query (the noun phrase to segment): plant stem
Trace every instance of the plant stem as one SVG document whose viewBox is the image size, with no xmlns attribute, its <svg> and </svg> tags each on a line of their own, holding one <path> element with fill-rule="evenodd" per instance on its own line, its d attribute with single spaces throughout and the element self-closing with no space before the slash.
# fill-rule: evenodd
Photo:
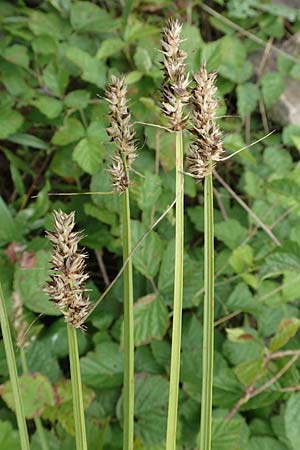
<svg viewBox="0 0 300 450">
<path fill-rule="evenodd" d="M 11 334 L 2 287 L 0 282 L 0 317 L 2 333 L 6 356 L 13 395 L 15 405 L 16 415 L 19 432 L 21 447 L 22 450 L 30 450 L 29 438 L 21 395 L 16 364 Z"/>
<path fill-rule="evenodd" d="M 133 450 L 134 440 L 134 327 L 133 304 L 133 285 L 132 262 L 130 259 L 124 271 L 124 419 L 123 442 L 123 450 Z M 123 222 L 122 226 L 123 232 L 123 263 L 127 260 L 131 250 L 130 208 L 129 193 L 129 189 L 126 189 L 123 195 Z"/>
<path fill-rule="evenodd" d="M 176 219 L 175 242 L 175 263 L 174 286 L 173 317 L 172 340 L 171 362 L 170 375 L 169 400 L 166 445 L 166 450 L 176 450 L 176 435 L 177 423 L 180 364 L 181 338 L 182 318 L 183 284 L 183 258 L 184 236 L 184 186 L 183 163 L 183 143 L 182 130 L 176 133 Z"/>
<path fill-rule="evenodd" d="M 80 370 L 79 359 L 76 330 L 73 326 L 67 325 L 68 333 L 69 353 L 70 367 L 72 387 L 73 405 L 74 414 L 75 430 L 76 446 L 76 450 L 87 450 L 87 446 L 86 431 L 84 413 L 83 396 Z"/>
<path fill-rule="evenodd" d="M 205 176 L 204 189 L 204 288 L 205 292 L 204 297 L 203 339 L 203 344 L 202 385 L 201 417 L 200 436 L 200 440 L 199 449 L 204 450 L 211 450 L 212 403 L 213 369 L 214 347 L 214 230 L 213 207 L 213 190 L 212 175 Z"/>
<path fill-rule="evenodd" d="M 49 449 L 45 435 L 44 430 L 41 419 L 38 417 L 33 418 L 38 436 L 40 441 L 41 447 L 42 450 L 49 450 Z M 25 350 L 23 347 L 19 347 L 21 362 L 22 370 L 24 374 L 28 374 L 29 373 Z"/>
</svg>

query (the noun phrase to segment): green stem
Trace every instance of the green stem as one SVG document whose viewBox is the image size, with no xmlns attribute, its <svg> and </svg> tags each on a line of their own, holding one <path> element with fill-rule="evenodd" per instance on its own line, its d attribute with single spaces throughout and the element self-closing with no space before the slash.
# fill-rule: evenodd
<svg viewBox="0 0 300 450">
<path fill-rule="evenodd" d="M 79 361 L 79 357 L 77 340 L 76 329 L 69 325 L 67 325 L 68 333 L 69 353 L 70 367 L 72 387 L 73 405 L 74 414 L 75 430 L 76 446 L 76 450 L 87 450 L 87 443 L 85 422 L 84 411 L 83 398 L 81 378 Z"/>
<path fill-rule="evenodd" d="M 44 427 L 43 429 L 41 418 L 37 417 L 33 419 L 35 424 L 36 430 L 40 441 L 41 447 L 42 450 L 49 450 L 49 449 L 44 431 Z M 28 374 L 29 373 L 25 350 L 23 347 L 20 347 L 20 354 L 22 370 L 24 374 Z"/>
<path fill-rule="evenodd" d="M 8 318 L 1 283 L 0 284 L 0 317 L 3 340 L 5 349 L 9 373 L 15 405 L 16 415 L 19 432 L 21 447 L 22 450 L 30 450 L 29 438 L 21 395 L 16 364 L 12 340 Z"/>
<path fill-rule="evenodd" d="M 166 450 L 176 450 L 176 435 L 177 423 L 180 364 L 181 338 L 182 318 L 183 284 L 183 259 L 184 237 L 184 186 L 183 163 L 183 148 L 182 131 L 176 132 L 176 220 L 175 243 L 175 264 L 174 287 L 173 319 L 172 340 L 171 362 L 170 375 L 169 400 L 167 429 L 166 446 Z"/>
<path fill-rule="evenodd" d="M 202 387 L 201 418 L 199 450 L 211 450 L 212 405 L 213 371 L 214 345 L 214 229 L 213 206 L 213 190 L 212 175 L 205 176 L 204 189 L 204 288 L 205 292 L 204 299 L 203 338 L 203 344 Z"/>
<path fill-rule="evenodd" d="M 134 327 L 133 304 L 133 286 L 132 263 L 130 259 L 124 271 L 124 420 L 123 443 L 123 450 L 133 450 L 134 440 Z M 123 194 L 123 261 L 125 262 L 130 254 L 131 248 L 130 208 L 129 191 L 128 188 Z"/>
</svg>

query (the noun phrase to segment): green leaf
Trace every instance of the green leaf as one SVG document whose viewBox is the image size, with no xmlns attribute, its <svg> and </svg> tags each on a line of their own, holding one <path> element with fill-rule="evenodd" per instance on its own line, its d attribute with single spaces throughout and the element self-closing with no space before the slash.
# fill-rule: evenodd
<svg viewBox="0 0 300 450">
<path fill-rule="evenodd" d="M 252 72 L 252 66 L 250 62 L 246 59 L 246 51 L 244 43 L 240 40 L 232 35 L 227 35 L 218 41 L 219 46 L 218 51 L 220 55 L 221 62 L 220 66 L 214 68 L 219 69 L 219 73 L 224 77 L 232 81 L 237 83 L 241 83 L 247 80 L 251 76 Z"/>
<path fill-rule="evenodd" d="M 89 138 L 88 137 L 83 139 L 78 143 L 74 149 L 73 154 L 73 160 L 77 162 L 77 163 L 83 170 L 91 175 L 95 174 L 99 169 L 100 163 L 102 159 L 104 152 L 103 146 L 100 142 L 95 139 Z"/>
<path fill-rule="evenodd" d="M 138 70 L 139 71 L 143 73 L 149 73 L 152 67 L 152 62 L 149 54 L 146 48 L 138 47 L 134 55 L 134 61 L 136 66 Z"/>
<path fill-rule="evenodd" d="M 94 84 L 98 87 L 102 88 L 105 86 L 106 78 L 106 67 L 104 62 L 90 56 L 90 54 L 76 47 L 67 47 L 66 52 L 66 57 L 81 70 L 81 78 L 86 81 Z"/>
<path fill-rule="evenodd" d="M 252 382 L 256 381 L 267 374 L 268 372 L 263 363 L 264 361 L 262 356 L 261 358 L 257 358 L 252 360 L 241 363 L 235 367 L 234 372 L 241 383 L 246 387 L 252 383 Z"/>
<path fill-rule="evenodd" d="M 247 235 L 247 229 L 242 226 L 236 219 L 227 219 L 226 221 L 220 222 L 215 225 L 215 235 L 217 239 L 225 243 L 226 246 L 232 249 L 234 249 L 242 243 L 246 239 Z"/>
<path fill-rule="evenodd" d="M 61 112 L 63 108 L 63 106 L 62 102 L 54 98 L 44 95 L 46 96 L 41 96 L 36 99 L 31 101 L 31 104 L 37 108 L 43 114 L 50 119 L 52 119 L 58 116 Z"/>
<path fill-rule="evenodd" d="M 81 1 L 72 2 L 71 11 L 71 23 L 74 29 L 79 32 L 97 33 L 101 33 L 110 32 L 116 27 L 116 20 L 104 9 L 91 2 Z"/>
<path fill-rule="evenodd" d="M 244 283 L 238 283 L 234 288 L 226 301 L 226 306 L 229 311 L 236 311 L 241 310 L 253 314 L 257 314 L 260 310 L 261 305 L 256 302 L 248 286 Z"/>
<path fill-rule="evenodd" d="M 0 110 L 0 139 L 5 139 L 16 132 L 22 125 L 23 123 L 23 116 L 18 112 L 6 107 L 1 107 Z"/>
<path fill-rule="evenodd" d="M 1 420 L 0 423 L 0 448 L 4 450 L 20 450 L 20 444 L 18 431 L 12 428 L 12 426 L 10 422 Z"/>
<path fill-rule="evenodd" d="M 29 60 L 28 51 L 26 47 L 22 45 L 16 44 L 5 49 L 2 56 L 8 61 L 12 63 L 20 66 L 26 69 L 28 68 L 29 64 Z"/>
<path fill-rule="evenodd" d="M 240 84 L 237 88 L 237 100 L 238 112 L 241 116 L 243 120 L 256 109 L 257 104 L 259 97 L 259 91 L 257 87 L 254 83 L 248 83 Z"/>
<path fill-rule="evenodd" d="M 271 450 L 269 449 L 276 450 L 287 450 L 286 446 L 277 440 L 271 437 L 265 436 L 256 436 L 251 438 L 247 447 L 246 446 L 246 450 Z M 297 446 L 293 448 L 296 450 Z"/>
<path fill-rule="evenodd" d="M 167 306 L 164 304 L 163 299 L 155 294 L 150 294 L 139 299 L 134 305 L 134 321 L 135 343 L 136 346 L 144 345 L 150 342 L 154 339 L 162 339 L 166 333 L 169 325 L 169 315 Z"/>
<path fill-rule="evenodd" d="M 253 249 L 250 245 L 246 244 L 239 247 L 234 250 L 233 251 L 229 259 L 229 263 L 234 269 L 236 273 L 241 273 L 243 272 L 252 265 L 253 261 Z"/>
<path fill-rule="evenodd" d="M 49 275 L 49 269 L 50 253 L 44 250 L 40 250 L 35 253 L 26 253 L 21 260 L 20 264 L 15 268 L 14 288 L 19 291 L 25 306 L 31 310 L 38 313 L 43 313 L 47 315 L 60 315 L 61 313 L 57 306 L 52 303 L 47 295 L 41 290 L 46 286 L 46 281 Z"/>
<path fill-rule="evenodd" d="M 300 267 L 300 247 L 297 242 L 291 241 L 286 241 L 279 249 L 267 257 L 265 263 L 262 267 L 261 272 L 264 275 L 269 275 L 278 273 L 282 273 L 286 271 L 299 271 Z"/>
<path fill-rule="evenodd" d="M 46 408 L 43 412 L 42 417 L 54 423 L 58 421 L 67 432 L 71 435 L 75 435 L 74 424 L 75 424 L 74 417 L 73 407 L 72 386 L 71 380 L 62 380 L 54 386 L 55 398 L 55 404 Z M 85 409 L 89 406 L 93 399 L 94 393 L 90 389 L 83 385 L 82 387 L 83 393 L 83 405 Z"/>
<path fill-rule="evenodd" d="M 120 52 L 125 46 L 125 42 L 118 38 L 113 38 L 111 39 L 107 39 L 101 43 L 101 45 L 98 51 L 97 52 L 96 57 L 99 59 L 105 59 Z"/>
<path fill-rule="evenodd" d="M 286 435 L 290 443 L 293 450 L 298 450 L 299 446 L 300 434 L 299 420 L 300 416 L 300 392 L 296 393 L 292 393 L 287 403 L 286 407 L 284 420 L 285 424 Z"/>
<path fill-rule="evenodd" d="M 53 38 L 59 39 L 63 39 L 70 34 L 71 28 L 67 20 L 65 20 L 58 15 L 54 13 L 45 13 L 38 10 L 35 10 L 30 13 L 29 18 L 29 28 L 35 35 L 40 36 L 49 36 Z"/>
<path fill-rule="evenodd" d="M 284 91 L 285 87 L 284 79 L 282 77 L 278 72 L 269 72 L 263 76 L 261 80 L 263 98 L 266 105 L 268 107 L 272 106 L 279 98 Z"/>
<path fill-rule="evenodd" d="M 243 448 L 241 444 L 243 440 L 247 439 L 247 436 L 249 436 L 249 432 L 244 420 L 241 416 L 234 416 L 229 422 L 225 418 L 226 413 L 221 410 L 218 410 L 214 412 L 212 427 L 212 450 L 240 450 Z"/>
<path fill-rule="evenodd" d="M 153 207 L 158 200 L 162 192 L 161 181 L 160 176 L 146 172 L 138 192 L 138 204 L 141 210 L 146 211 Z"/>
<path fill-rule="evenodd" d="M 275 336 L 271 339 L 270 343 L 269 348 L 271 352 L 278 350 L 284 346 L 292 337 L 294 337 L 298 330 L 300 326 L 300 320 L 296 318 L 288 318 L 290 319 L 285 319 L 281 321 L 278 327 L 278 330 Z"/>
<path fill-rule="evenodd" d="M 167 414 L 168 384 L 167 380 L 162 377 L 143 374 L 135 377 L 135 413 L 136 421 L 135 426 L 136 436 L 140 438 L 143 443 L 143 448 L 149 450 L 154 450 L 164 443 L 165 439 L 165 435 Z"/>
<path fill-rule="evenodd" d="M 26 147 L 30 147 L 40 149 L 47 150 L 49 146 L 46 142 L 36 136 L 24 133 L 18 133 L 10 136 L 7 140 L 21 145 Z"/>
<path fill-rule="evenodd" d="M 88 385 L 100 389 L 111 388 L 121 386 L 123 381 L 123 355 L 120 351 L 118 345 L 112 342 L 105 342 L 97 345 L 97 346 L 94 352 L 89 352 L 86 357 L 81 358 L 80 363 L 83 382 Z"/>
<path fill-rule="evenodd" d="M 70 144 L 72 142 L 77 141 L 84 136 L 84 129 L 81 123 L 78 119 L 72 117 L 65 120 L 64 124 L 58 129 L 52 138 L 52 142 L 54 145 L 63 146 Z"/>
<path fill-rule="evenodd" d="M 51 385 L 47 378 L 40 374 L 36 373 L 31 375 L 22 375 L 19 379 L 21 393 L 23 401 L 25 417 L 29 419 L 41 416 L 44 408 L 54 404 L 54 396 Z M 2 385 L 1 388 L 0 394 L 9 407 L 14 410 L 14 399 L 12 391 L 11 382 L 9 381 Z"/>
<path fill-rule="evenodd" d="M 20 237 L 20 235 L 14 220 L 9 210 L 3 200 L 1 196 L 0 197 L 0 215 L 1 219 L 0 236 L 0 241 L 9 242 L 13 241 L 17 241 Z"/>
<path fill-rule="evenodd" d="M 159 236 L 156 232 L 152 231 L 143 241 L 135 252 L 132 258 L 134 267 L 141 273 L 146 277 L 154 277 L 157 273 L 159 268 L 162 252 L 162 244 L 161 240 Z M 131 221 L 132 237 L 132 248 L 147 230 L 146 226 L 142 223 L 134 220 Z"/>
<path fill-rule="evenodd" d="M 78 110 L 83 109 L 87 107 L 90 99 L 90 92 L 86 90 L 79 89 L 73 91 L 66 95 L 64 102 L 67 107 Z"/>
</svg>

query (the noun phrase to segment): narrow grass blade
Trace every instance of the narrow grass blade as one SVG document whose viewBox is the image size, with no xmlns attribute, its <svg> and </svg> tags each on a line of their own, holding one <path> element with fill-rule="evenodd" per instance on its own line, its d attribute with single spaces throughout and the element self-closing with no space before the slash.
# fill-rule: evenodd
<svg viewBox="0 0 300 450">
<path fill-rule="evenodd" d="M 38 437 L 40 442 L 41 448 L 43 450 L 49 450 L 48 444 L 47 441 L 41 419 L 38 417 L 33 418 L 35 425 Z M 28 368 L 27 360 L 25 351 L 23 347 L 20 347 L 19 351 L 20 351 L 21 364 L 23 373 L 25 374 L 29 373 Z"/>
<path fill-rule="evenodd" d="M 200 440 L 199 449 L 204 450 L 211 450 L 211 436 L 212 414 L 212 396 L 213 374 L 214 340 L 214 230 L 213 207 L 213 192 L 212 175 L 205 176 L 204 189 L 204 287 L 205 291 L 204 298 L 203 338 L 203 349 L 202 356 L 203 360 L 202 373 L 202 390 L 201 413 Z"/>
<path fill-rule="evenodd" d="M 133 450 L 134 440 L 134 327 L 133 304 L 133 286 L 132 263 L 131 258 L 128 262 L 124 271 L 124 418 L 123 441 L 123 450 Z M 122 225 L 123 233 L 123 262 L 127 261 L 131 251 L 131 239 L 130 216 L 130 208 L 129 189 L 126 189 L 123 195 L 123 221 Z"/>
<path fill-rule="evenodd" d="M 73 404 L 75 427 L 76 450 L 87 450 L 87 443 L 85 422 L 84 413 L 83 396 L 79 361 L 79 357 L 77 340 L 76 329 L 69 325 L 67 325 L 68 333 L 69 353 L 70 367 L 72 388 Z"/>
<path fill-rule="evenodd" d="M 0 282 L 0 315 L 1 327 L 9 372 L 12 389 L 15 405 L 16 415 L 19 432 L 21 447 L 22 450 L 30 450 L 29 438 L 21 395 L 15 358 L 12 340 L 9 323 L 5 303 L 2 287 Z"/>
<path fill-rule="evenodd" d="M 170 375 L 169 399 L 166 444 L 166 450 L 176 450 L 176 434 L 177 426 L 178 404 L 180 365 L 181 337 L 182 319 L 183 283 L 183 259 L 184 237 L 184 192 L 183 185 L 184 181 L 183 168 L 183 144 L 182 131 L 176 132 L 176 220 L 175 243 L 175 264 L 174 287 L 173 319 L 172 338 L 171 364 Z"/>
</svg>

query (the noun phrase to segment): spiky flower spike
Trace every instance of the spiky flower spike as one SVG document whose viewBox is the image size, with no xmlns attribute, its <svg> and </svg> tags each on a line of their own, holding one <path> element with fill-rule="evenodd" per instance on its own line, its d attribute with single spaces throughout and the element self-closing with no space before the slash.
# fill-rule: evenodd
<svg viewBox="0 0 300 450">
<path fill-rule="evenodd" d="M 190 131 L 194 137 L 189 149 L 189 153 L 187 160 L 190 173 L 194 176 L 196 180 L 200 182 L 205 176 L 211 173 L 216 161 L 220 160 L 223 150 L 221 133 L 216 123 L 216 110 L 218 106 L 218 100 L 215 98 L 216 90 L 215 82 L 217 74 L 207 72 L 205 64 L 203 64 L 200 71 L 193 75 L 195 86 L 192 92 L 191 100 L 192 108 L 192 119 L 193 125 Z"/>
<path fill-rule="evenodd" d="M 131 117 L 127 105 L 127 88 L 124 76 L 119 77 L 113 76 L 111 78 L 111 82 L 106 89 L 106 98 L 109 103 L 109 107 L 110 111 L 109 115 L 110 119 L 110 125 L 106 130 L 112 141 L 115 143 L 117 151 L 113 159 L 112 165 L 109 171 L 112 178 L 115 191 L 120 193 L 127 189 L 130 183 L 128 173 L 132 164 L 136 157 L 135 138 L 135 134 L 130 123 Z"/>
<path fill-rule="evenodd" d="M 163 30 L 161 41 L 161 45 L 163 56 L 163 64 L 164 78 L 162 86 L 162 99 L 161 108 L 162 112 L 168 119 L 170 128 L 174 131 L 181 131 L 185 126 L 188 115 L 184 115 L 184 107 L 189 101 L 190 95 L 188 91 L 189 77 L 186 73 L 186 66 L 184 62 L 186 58 L 186 53 L 180 47 L 181 40 L 180 35 L 182 27 L 182 23 L 178 20 L 174 19 L 170 19 Z"/>
<path fill-rule="evenodd" d="M 46 232 L 47 237 L 53 244 L 50 281 L 46 282 L 48 286 L 44 290 L 50 297 L 53 302 L 59 307 L 65 317 L 65 321 L 75 328 L 83 328 L 81 322 L 87 313 L 89 308 L 89 299 L 84 288 L 84 283 L 89 276 L 85 272 L 86 262 L 86 254 L 78 250 L 78 244 L 82 237 L 82 233 L 73 231 L 75 224 L 75 214 L 73 211 L 68 215 L 60 210 L 53 212 L 54 221 L 56 232 Z"/>
<path fill-rule="evenodd" d="M 17 347 L 24 347 L 28 345 L 28 340 L 26 334 L 27 323 L 24 321 L 23 310 L 23 305 L 21 297 L 18 291 L 14 291 L 12 295 L 12 303 L 13 323 L 13 327 L 16 333 L 16 343 Z"/>
</svg>

